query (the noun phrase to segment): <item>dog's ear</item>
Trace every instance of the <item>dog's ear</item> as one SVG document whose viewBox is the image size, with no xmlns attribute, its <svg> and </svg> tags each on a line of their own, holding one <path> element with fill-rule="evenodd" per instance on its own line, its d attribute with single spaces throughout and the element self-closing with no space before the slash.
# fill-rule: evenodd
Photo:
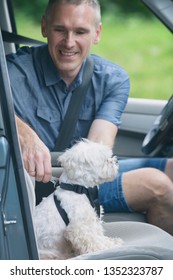
<svg viewBox="0 0 173 280">
<path fill-rule="evenodd" d="M 87 155 L 87 148 L 89 145 L 89 140 L 85 139 L 82 139 L 82 140 L 73 145 L 73 146 L 65 151 L 58 159 L 58 160 L 62 167 L 70 166 L 73 168 L 77 166 L 78 164 L 86 162 L 85 161 L 85 159 Z"/>
<path fill-rule="evenodd" d="M 68 172 L 68 177 L 70 177 L 70 179 L 73 175 L 74 166 L 74 162 L 72 160 L 70 156 L 69 158 L 70 149 L 68 153 L 68 151 L 66 151 L 60 156 L 58 160 L 61 165 L 66 171 L 67 174 Z"/>
<path fill-rule="evenodd" d="M 66 168 L 66 166 L 70 166 L 71 164 L 71 155 L 70 157 L 71 153 L 70 150 L 66 150 L 58 159 L 58 163 L 59 162 L 61 166 Z"/>
<path fill-rule="evenodd" d="M 66 150 L 59 158 L 61 165 L 64 169 L 67 177 L 71 180 L 81 180 L 81 178 L 84 179 L 85 175 L 86 177 L 84 170 L 85 172 L 85 163 L 83 162 L 83 158 L 81 154 L 82 153 L 77 150 L 73 149 L 68 149 L 70 150 Z"/>
<path fill-rule="evenodd" d="M 63 167 L 68 170 L 71 170 L 69 169 L 75 170 L 78 166 L 80 164 L 84 161 L 84 157 L 82 153 L 81 149 L 77 149 L 77 144 L 75 147 L 74 145 L 71 149 L 67 149 L 58 159 L 58 160 L 62 167 Z"/>
</svg>

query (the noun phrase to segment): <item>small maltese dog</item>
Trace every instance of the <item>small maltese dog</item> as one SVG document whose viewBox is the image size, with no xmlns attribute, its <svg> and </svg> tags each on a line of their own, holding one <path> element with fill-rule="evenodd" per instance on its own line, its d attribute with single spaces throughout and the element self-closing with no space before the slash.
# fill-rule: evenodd
<svg viewBox="0 0 173 280">
<path fill-rule="evenodd" d="M 98 251 L 119 246 L 124 242 L 119 238 L 110 238 L 104 235 L 102 222 L 99 216 L 100 210 L 98 195 L 98 185 L 104 182 L 113 180 L 116 176 L 118 171 L 118 165 L 117 158 L 113 156 L 111 148 L 102 144 L 92 142 L 86 139 L 83 139 L 71 148 L 66 150 L 58 159 L 63 169 L 62 175 L 60 176 L 58 185 L 54 193 L 43 199 L 41 203 L 35 208 L 34 215 L 34 224 L 40 259 L 67 259 L 79 255 Z"/>
</svg>

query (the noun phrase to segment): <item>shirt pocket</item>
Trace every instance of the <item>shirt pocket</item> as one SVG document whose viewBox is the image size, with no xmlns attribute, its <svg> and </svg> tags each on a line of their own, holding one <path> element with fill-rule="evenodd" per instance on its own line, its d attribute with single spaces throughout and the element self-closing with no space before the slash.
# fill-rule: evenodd
<svg viewBox="0 0 173 280">
<path fill-rule="evenodd" d="M 43 120 L 41 121 L 45 121 L 49 123 L 60 122 L 60 115 L 58 111 L 56 110 L 50 110 L 50 108 L 46 107 L 38 107 L 37 110 L 37 117 L 41 119 Z"/>
</svg>

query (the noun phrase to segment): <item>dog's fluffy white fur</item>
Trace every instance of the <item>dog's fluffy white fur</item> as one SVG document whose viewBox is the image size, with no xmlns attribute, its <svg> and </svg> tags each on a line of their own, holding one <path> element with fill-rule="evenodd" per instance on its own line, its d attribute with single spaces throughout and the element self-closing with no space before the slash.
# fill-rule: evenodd
<svg viewBox="0 0 173 280">
<path fill-rule="evenodd" d="M 58 186 L 54 193 L 44 199 L 42 201 L 36 208 L 34 212 L 34 225 L 37 239 L 39 254 L 41 259 L 65 259 L 82 254 L 89 253 L 122 245 L 122 240 L 118 238 L 110 238 L 104 235 L 102 224 L 90 202 L 85 194 L 78 194 L 74 192 L 61 189 Z M 81 185 L 87 187 L 93 187 L 107 181 L 111 181 L 116 177 L 118 170 L 118 165 L 116 157 L 112 157 L 112 149 L 102 144 L 95 143 L 85 139 L 81 140 L 70 149 L 67 150 L 58 158 L 63 168 L 62 174 L 60 177 L 60 182 Z M 66 210 L 70 223 L 66 226 L 55 205 L 53 195 L 55 194 L 61 202 L 61 206 Z"/>
</svg>

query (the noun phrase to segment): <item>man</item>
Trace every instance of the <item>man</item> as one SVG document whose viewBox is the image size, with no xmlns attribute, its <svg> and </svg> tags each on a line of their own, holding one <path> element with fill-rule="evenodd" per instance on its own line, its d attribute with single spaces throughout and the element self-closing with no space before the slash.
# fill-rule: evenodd
<svg viewBox="0 0 173 280">
<path fill-rule="evenodd" d="M 102 28 L 99 4 L 97 0 L 50 0 L 47 7 L 41 23 L 43 37 L 47 38 L 48 44 L 35 48 L 21 48 L 17 54 L 8 56 L 8 65 L 16 114 L 16 119 L 24 164 L 26 171 L 38 181 L 48 182 L 52 176 L 51 160 L 49 151 L 53 149 L 58 132 L 68 106 L 73 90 L 81 84 L 84 64 L 92 45 L 99 42 Z M 173 185 L 171 172 L 173 164 L 172 160 L 166 161 L 166 159 L 148 160 L 144 167 L 144 160 L 141 159 L 137 161 L 132 160 L 127 165 L 127 161 L 120 161 L 120 173 L 115 181 L 101 185 L 99 192 L 100 201 L 106 212 L 123 211 L 129 212 L 133 211 L 146 212 L 148 222 L 158 226 L 173 234 L 173 223 L 172 219 L 173 205 Z M 127 102 L 129 91 L 129 79 L 127 73 L 119 66 L 97 56 L 91 55 L 94 62 L 94 71 L 91 84 L 89 88 L 79 117 L 71 144 L 76 140 L 82 137 L 86 137 L 91 140 L 97 142 L 101 141 L 107 145 L 113 146 L 120 122 L 120 118 Z"/>
</svg>

